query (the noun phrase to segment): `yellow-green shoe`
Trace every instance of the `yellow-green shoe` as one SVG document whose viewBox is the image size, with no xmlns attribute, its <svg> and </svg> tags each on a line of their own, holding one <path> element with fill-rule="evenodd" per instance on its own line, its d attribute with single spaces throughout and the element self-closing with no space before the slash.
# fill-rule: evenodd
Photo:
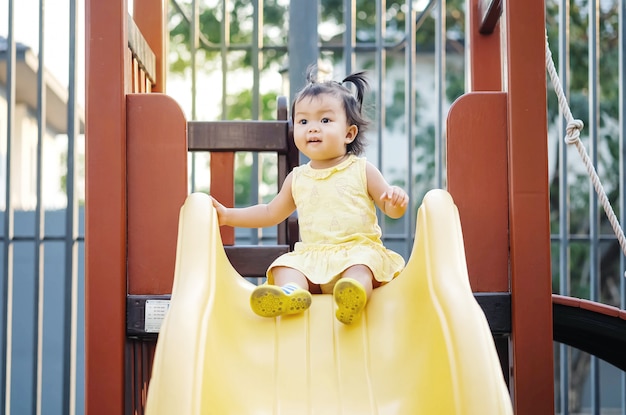
<svg viewBox="0 0 626 415">
<path fill-rule="evenodd" d="M 367 296 L 364 287 L 356 280 L 349 278 L 341 278 L 335 285 L 333 292 L 333 296 L 336 304 L 337 304 L 336 317 L 339 321 L 345 324 L 351 324 L 359 318 L 367 302 Z"/>
<path fill-rule="evenodd" d="M 265 284 L 255 288 L 250 297 L 250 304 L 253 311 L 258 315 L 264 317 L 276 317 L 285 314 L 295 314 L 303 312 L 310 307 L 312 299 L 310 292 L 301 288 L 294 284 L 288 284 L 282 287 L 274 285 Z"/>
</svg>

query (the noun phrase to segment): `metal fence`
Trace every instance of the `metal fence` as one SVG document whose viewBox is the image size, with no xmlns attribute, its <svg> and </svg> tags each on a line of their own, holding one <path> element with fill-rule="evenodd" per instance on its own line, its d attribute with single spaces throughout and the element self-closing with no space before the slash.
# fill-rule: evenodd
<svg viewBox="0 0 626 415">
<path fill-rule="evenodd" d="M 592 1 L 584 2 L 546 1 L 548 41 L 557 65 L 560 81 L 567 94 L 573 116 L 585 122 L 581 137 L 620 223 L 624 223 L 624 104 L 624 1 Z M 616 237 L 602 208 L 578 152 L 564 141 L 567 126 L 557 104 L 553 84 L 548 82 L 550 131 L 548 143 L 551 156 L 550 177 L 552 228 L 553 292 L 589 299 L 625 309 L 624 258 Z M 556 412 L 561 413 L 624 413 L 624 373 L 594 357 L 561 345 L 555 349 Z"/>
<path fill-rule="evenodd" d="M 3 191 L 1 236 L 2 248 L 2 282 L 0 290 L 0 406 L 5 414 L 49 413 L 54 414 L 83 413 L 83 295 L 83 254 L 82 209 L 79 205 L 79 199 L 84 191 L 78 180 L 83 167 L 78 153 L 83 144 L 82 131 L 84 120 L 79 99 L 79 42 L 79 1 L 69 0 L 52 13 L 43 0 L 32 2 L 2 1 L 2 48 L 0 56 L 3 113 L 0 118 L 3 129 L 1 143 L 1 179 Z M 53 67 L 64 69 L 54 73 Z M 62 53 L 56 54 L 60 44 Z"/>
<path fill-rule="evenodd" d="M 412 200 L 412 210 L 399 221 L 381 220 L 387 246 L 407 257 L 411 251 L 417 206 L 428 189 L 445 186 L 445 120 L 449 105 L 464 92 L 465 9 L 464 1 L 436 1 L 278 0 L 273 2 L 225 0 L 173 0 L 169 2 L 170 72 L 167 92 L 179 101 L 191 120 L 272 118 L 277 95 L 292 97 L 303 84 L 306 66 L 314 62 L 335 81 L 356 70 L 367 69 L 372 88 L 366 99 L 372 126 L 368 134 L 367 156 L 389 180 L 406 188 Z M 6 414 L 47 413 L 83 413 L 83 226 L 81 200 L 84 187 L 80 181 L 84 167 L 80 151 L 83 144 L 79 47 L 82 2 L 71 0 L 59 3 L 41 0 L 26 11 L 27 2 L 8 0 L 0 16 L 5 48 L 0 51 L 0 80 L 4 86 L 0 101 L 3 105 L 0 178 L 5 191 L 2 206 L 2 283 L 0 290 L 0 363 L 0 404 Z M 582 138 L 621 223 L 626 222 L 624 126 L 624 18 L 626 10 L 623 0 L 547 0 L 547 38 L 574 116 L 585 122 Z M 561 116 L 552 90 L 548 84 L 550 178 L 552 227 L 553 291 L 626 308 L 625 260 L 576 152 L 564 143 L 566 125 Z M 621 371 L 582 352 L 555 343 L 555 413 L 626 413 L 626 379 Z M 236 203 L 246 205 L 271 198 L 276 191 L 272 157 L 239 154 Z M 207 159 L 190 154 L 190 190 L 207 190 Z M 59 79 L 46 69 L 57 56 L 46 52 L 59 43 L 66 45 L 65 74 Z M 244 230 L 237 237 L 248 243 L 272 243 L 272 233 Z M 37 34 L 32 45 L 15 38 L 19 19 L 30 19 L 30 31 Z M 59 22 L 49 25 L 53 10 L 62 9 L 69 29 L 64 36 L 58 32 Z M 21 83 L 34 85 L 34 95 L 25 94 Z"/>
</svg>

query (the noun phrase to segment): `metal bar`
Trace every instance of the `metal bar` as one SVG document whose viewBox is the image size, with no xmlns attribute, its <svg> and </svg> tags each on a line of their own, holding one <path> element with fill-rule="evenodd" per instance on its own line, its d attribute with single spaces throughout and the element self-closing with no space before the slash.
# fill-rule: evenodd
<svg viewBox="0 0 626 415">
<path fill-rule="evenodd" d="M 375 63 L 378 75 L 376 79 L 377 83 L 377 91 L 375 104 L 375 108 L 377 132 L 377 153 L 378 157 L 377 164 L 381 172 L 384 172 L 384 161 L 383 155 L 385 151 L 385 147 L 383 144 L 383 140 L 386 121 L 384 102 L 386 78 L 385 72 L 386 53 L 382 46 L 384 41 L 386 29 L 386 21 L 385 16 L 386 8 L 386 4 L 385 0 L 380 0 L 376 2 L 376 33 L 375 38 L 377 46 L 375 56 Z M 383 215 L 378 215 L 378 222 L 384 236 L 386 234 L 386 222 Z"/>
<path fill-rule="evenodd" d="M 78 204 L 75 190 L 76 184 L 76 165 L 77 155 L 76 142 L 79 131 L 77 112 L 77 53 L 77 0 L 70 0 L 69 21 L 68 95 L 67 112 L 67 137 L 68 141 L 67 158 L 67 172 L 66 187 L 67 195 L 65 243 L 64 318 L 63 343 L 63 413 L 72 415 L 76 414 L 76 369 L 77 329 L 78 273 L 78 244 L 77 240 L 78 228 Z"/>
<path fill-rule="evenodd" d="M 570 231 L 569 214 L 569 191 L 567 175 L 567 153 L 568 147 L 561 137 L 565 137 L 566 125 L 565 119 L 561 116 L 561 121 L 558 126 L 559 154 L 559 213 L 559 292 L 564 295 L 569 295 L 570 288 L 569 247 L 569 241 L 568 236 Z M 570 66 L 569 55 L 569 0 L 560 2 L 559 15 L 559 74 L 565 93 L 569 96 L 569 70 Z M 569 415 L 569 347 L 561 343 L 559 356 L 560 368 L 560 407 L 563 415 Z"/>
<path fill-rule="evenodd" d="M 575 234 L 571 234 L 566 238 L 570 242 L 590 242 L 591 238 L 587 235 Z M 597 240 L 601 242 L 613 242 L 617 240 L 614 234 L 597 234 Z M 552 235 L 551 238 L 552 241 L 559 241 L 559 237 Z"/>
<path fill-rule="evenodd" d="M 253 74 L 252 101 L 252 119 L 258 120 L 260 116 L 260 73 L 263 63 L 262 49 L 263 47 L 263 0 L 253 0 L 253 23 L 251 53 L 251 61 Z"/>
<path fill-rule="evenodd" d="M 288 45 L 289 67 L 289 101 L 292 102 L 295 95 L 305 84 L 305 74 L 308 67 L 313 64 L 317 63 L 319 57 L 318 34 L 317 28 L 318 24 L 318 2 L 309 0 L 291 0 L 289 8 L 289 34 Z"/>
<path fill-rule="evenodd" d="M 626 127 L 626 93 L 624 93 L 624 84 L 623 80 L 626 69 L 626 53 L 623 52 L 626 45 L 626 4 L 625 0 L 619 0 L 618 13 L 618 65 L 619 93 L 618 112 L 619 134 L 619 201 L 620 223 L 626 223 L 626 180 L 624 176 L 626 173 L 626 134 L 624 130 Z M 621 414 L 626 415 L 626 372 L 622 371 L 620 374 L 621 397 L 620 401 L 621 407 Z M 622 310 L 626 308 L 626 278 L 620 278 L 620 307 Z M 625 275 L 626 269 L 626 262 L 623 254 L 621 254 L 619 264 L 619 276 Z"/>
<path fill-rule="evenodd" d="M 410 252 L 410 244 L 414 237 L 413 234 L 416 228 L 416 215 L 412 213 L 415 212 L 418 204 L 414 197 L 413 166 L 413 160 L 415 149 L 414 124 L 415 120 L 415 102 L 416 98 L 414 92 L 414 70 L 416 58 L 415 48 L 408 46 L 405 50 L 405 69 L 406 73 L 405 77 L 406 81 L 405 86 L 405 109 L 406 135 L 409 141 L 407 155 L 408 169 L 407 167 L 409 182 L 406 189 L 409 197 L 410 203 L 408 211 L 410 212 L 408 222 L 405 228 L 405 234 L 408 251 Z M 408 45 L 415 45 L 415 35 L 416 17 L 412 0 L 407 0 L 405 4 L 406 5 L 405 34 Z"/>
<path fill-rule="evenodd" d="M 589 71 L 588 75 L 589 91 L 589 134 L 590 156 L 593 165 L 597 170 L 597 138 L 599 126 L 599 23 L 599 0 L 589 1 L 589 30 L 588 53 Z M 598 198 L 590 182 L 589 191 L 589 198 L 590 208 L 589 213 L 590 227 L 589 231 L 591 240 L 590 247 L 590 300 L 599 301 L 600 294 L 599 263 L 599 242 L 598 237 L 599 231 Z M 595 356 L 591 356 L 590 376 L 591 388 L 591 410 L 594 415 L 600 415 L 600 372 L 599 361 Z"/>
<path fill-rule="evenodd" d="M 343 37 L 344 43 L 344 54 L 345 74 L 347 75 L 352 73 L 356 63 L 356 56 L 354 52 L 356 44 L 356 0 L 344 0 L 344 19 L 345 29 Z M 377 15 L 377 22 L 380 17 Z M 378 1 L 377 6 L 378 8 Z"/>
<path fill-rule="evenodd" d="M 434 145 L 435 151 L 434 158 L 435 156 L 435 181 L 434 186 L 438 188 L 443 188 L 444 182 L 443 165 L 444 167 L 444 126 L 445 114 L 444 105 L 446 96 L 445 89 L 446 57 L 446 0 L 440 0 L 437 15 L 435 21 L 435 84 L 436 112 Z"/>
<path fill-rule="evenodd" d="M 375 42 L 359 42 L 352 45 L 353 52 L 374 52 L 377 46 Z M 326 42 L 320 42 L 317 47 L 322 51 L 332 51 L 336 52 L 346 50 L 343 44 L 330 43 Z M 385 42 L 383 44 L 384 49 L 389 50 L 397 50 L 402 49 L 408 45 L 406 39 L 402 39 L 393 43 Z M 269 51 L 282 52 L 288 51 L 288 47 L 279 45 L 270 45 L 262 47 L 261 51 L 265 52 Z M 253 47 L 249 44 L 230 44 L 228 48 L 231 51 L 249 51 Z M 208 51 L 221 51 L 221 46 L 213 46 L 202 48 Z M 428 18 L 428 14 L 424 15 L 424 19 Z M 433 4 L 437 0 L 432 0 Z"/>
<path fill-rule="evenodd" d="M 419 30 L 428 17 L 430 17 L 432 10 L 438 2 L 438 0 L 430 0 L 428 4 L 423 8 L 419 14 L 416 13 L 415 21 L 414 30 Z M 409 38 L 405 38 L 406 41 Z"/>
<path fill-rule="evenodd" d="M 260 79 L 260 68 L 262 65 L 262 59 L 260 50 L 263 44 L 263 26 L 262 21 L 263 15 L 262 4 L 262 0 L 253 0 L 253 22 L 251 60 L 253 75 L 252 98 L 252 119 L 258 120 L 260 113 L 260 95 L 259 91 Z M 259 203 L 259 181 L 262 176 L 260 173 L 261 166 L 259 162 L 259 154 L 255 152 L 252 155 L 252 162 L 250 182 L 251 184 L 249 205 L 255 205 Z M 263 233 L 263 229 L 257 229 L 251 228 L 249 230 L 252 244 L 259 244 L 259 235 Z"/>
<path fill-rule="evenodd" d="M 227 100 L 227 83 L 228 63 L 227 56 L 229 51 L 232 50 L 230 46 L 230 17 L 228 7 L 229 0 L 222 0 L 222 20 L 220 28 L 221 32 L 221 42 L 220 47 L 221 55 L 222 87 L 222 100 L 221 104 L 222 112 L 222 119 L 224 120 L 228 119 Z"/>
<path fill-rule="evenodd" d="M 45 54 L 44 24 L 45 20 L 45 0 L 39 0 L 39 34 L 38 41 L 39 51 L 38 56 L 37 89 L 37 121 L 38 125 L 36 159 L 36 194 L 34 260 L 34 274 L 38 280 L 34 287 L 33 304 L 33 323 L 36 328 L 35 335 L 35 342 L 36 346 L 33 358 L 33 368 L 34 372 L 32 382 L 33 395 L 35 399 L 35 414 L 41 414 L 42 410 L 43 347 L 43 313 L 45 278 L 43 266 L 43 260 L 44 254 L 42 240 L 44 233 L 44 215 L 42 207 L 43 194 L 42 177 L 43 153 L 43 145 L 46 128 L 46 101 Z"/>
<path fill-rule="evenodd" d="M 386 33 L 386 0 L 380 0 L 376 2 L 376 33 L 375 37 L 376 48 L 375 61 L 378 75 L 377 78 L 377 94 L 375 107 L 376 111 L 378 131 L 377 131 L 379 147 L 379 165 L 382 170 L 382 139 L 386 121 L 385 116 L 384 98 L 385 94 L 386 76 L 386 51 L 383 46 Z M 351 15 L 351 19 L 355 18 Z"/>
<path fill-rule="evenodd" d="M 197 52 L 197 45 L 199 33 L 199 9 L 198 0 L 192 0 L 192 18 L 190 24 L 190 42 L 191 65 L 191 119 L 196 121 L 196 111 L 197 86 L 196 82 L 197 72 L 196 56 Z M 190 154 L 191 162 L 191 172 L 190 176 L 191 188 L 191 192 L 196 192 L 196 154 Z"/>
<path fill-rule="evenodd" d="M 14 215 L 11 196 L 12 166 L 12 141 L 14 133 L 15 100 L 16 82 L 15 78 L 16 70 L 16 49 L 14 34 L 14 0 L 8 0 L 8 13 L 7 68 L 6 90 L 7 108 L 6 151 L 4 234 L 4 256 L 2 290 L 2 334 L 4 342 L 0 342 L 1 366 L 0 404 L 6 414 L 11 414 L 11 375 L 12 341 L 13 274 L 13 251 Z"/>
</svg>

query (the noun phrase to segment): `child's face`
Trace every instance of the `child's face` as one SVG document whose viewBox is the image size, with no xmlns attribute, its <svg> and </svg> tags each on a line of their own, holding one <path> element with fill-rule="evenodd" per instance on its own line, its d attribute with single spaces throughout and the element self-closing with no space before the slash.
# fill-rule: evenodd
<svg viewBox="0 0 626 415">
<path fill-rule="evenodd" d="M 295 104 L 294 117 L 294 140 L 298 149 L 311 160 L 311 167 L 320 168 L 330 167 L 341 161 L 347 151 L 347 145 L 355 139 L 358 131 L 356 125 L 348 125 L 342 101 L 333 95 L 324 94 L 312 97 L 306 97 Z"/>
</svg>

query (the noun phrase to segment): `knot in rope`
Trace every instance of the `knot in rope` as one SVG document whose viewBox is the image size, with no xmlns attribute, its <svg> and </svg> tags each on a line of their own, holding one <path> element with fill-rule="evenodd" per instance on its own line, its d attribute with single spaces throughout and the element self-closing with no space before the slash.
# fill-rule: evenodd
<svg viewBox="0 0 626 415">
<path fill-rule="evenodd" d="M 575 119 L 567 123 L 565 142 L 568 144 L 572 144 L 578 141 L 580 137 L 580 133 L 584 126 L 584 123 L 579 119 Z"/>
</svg>

